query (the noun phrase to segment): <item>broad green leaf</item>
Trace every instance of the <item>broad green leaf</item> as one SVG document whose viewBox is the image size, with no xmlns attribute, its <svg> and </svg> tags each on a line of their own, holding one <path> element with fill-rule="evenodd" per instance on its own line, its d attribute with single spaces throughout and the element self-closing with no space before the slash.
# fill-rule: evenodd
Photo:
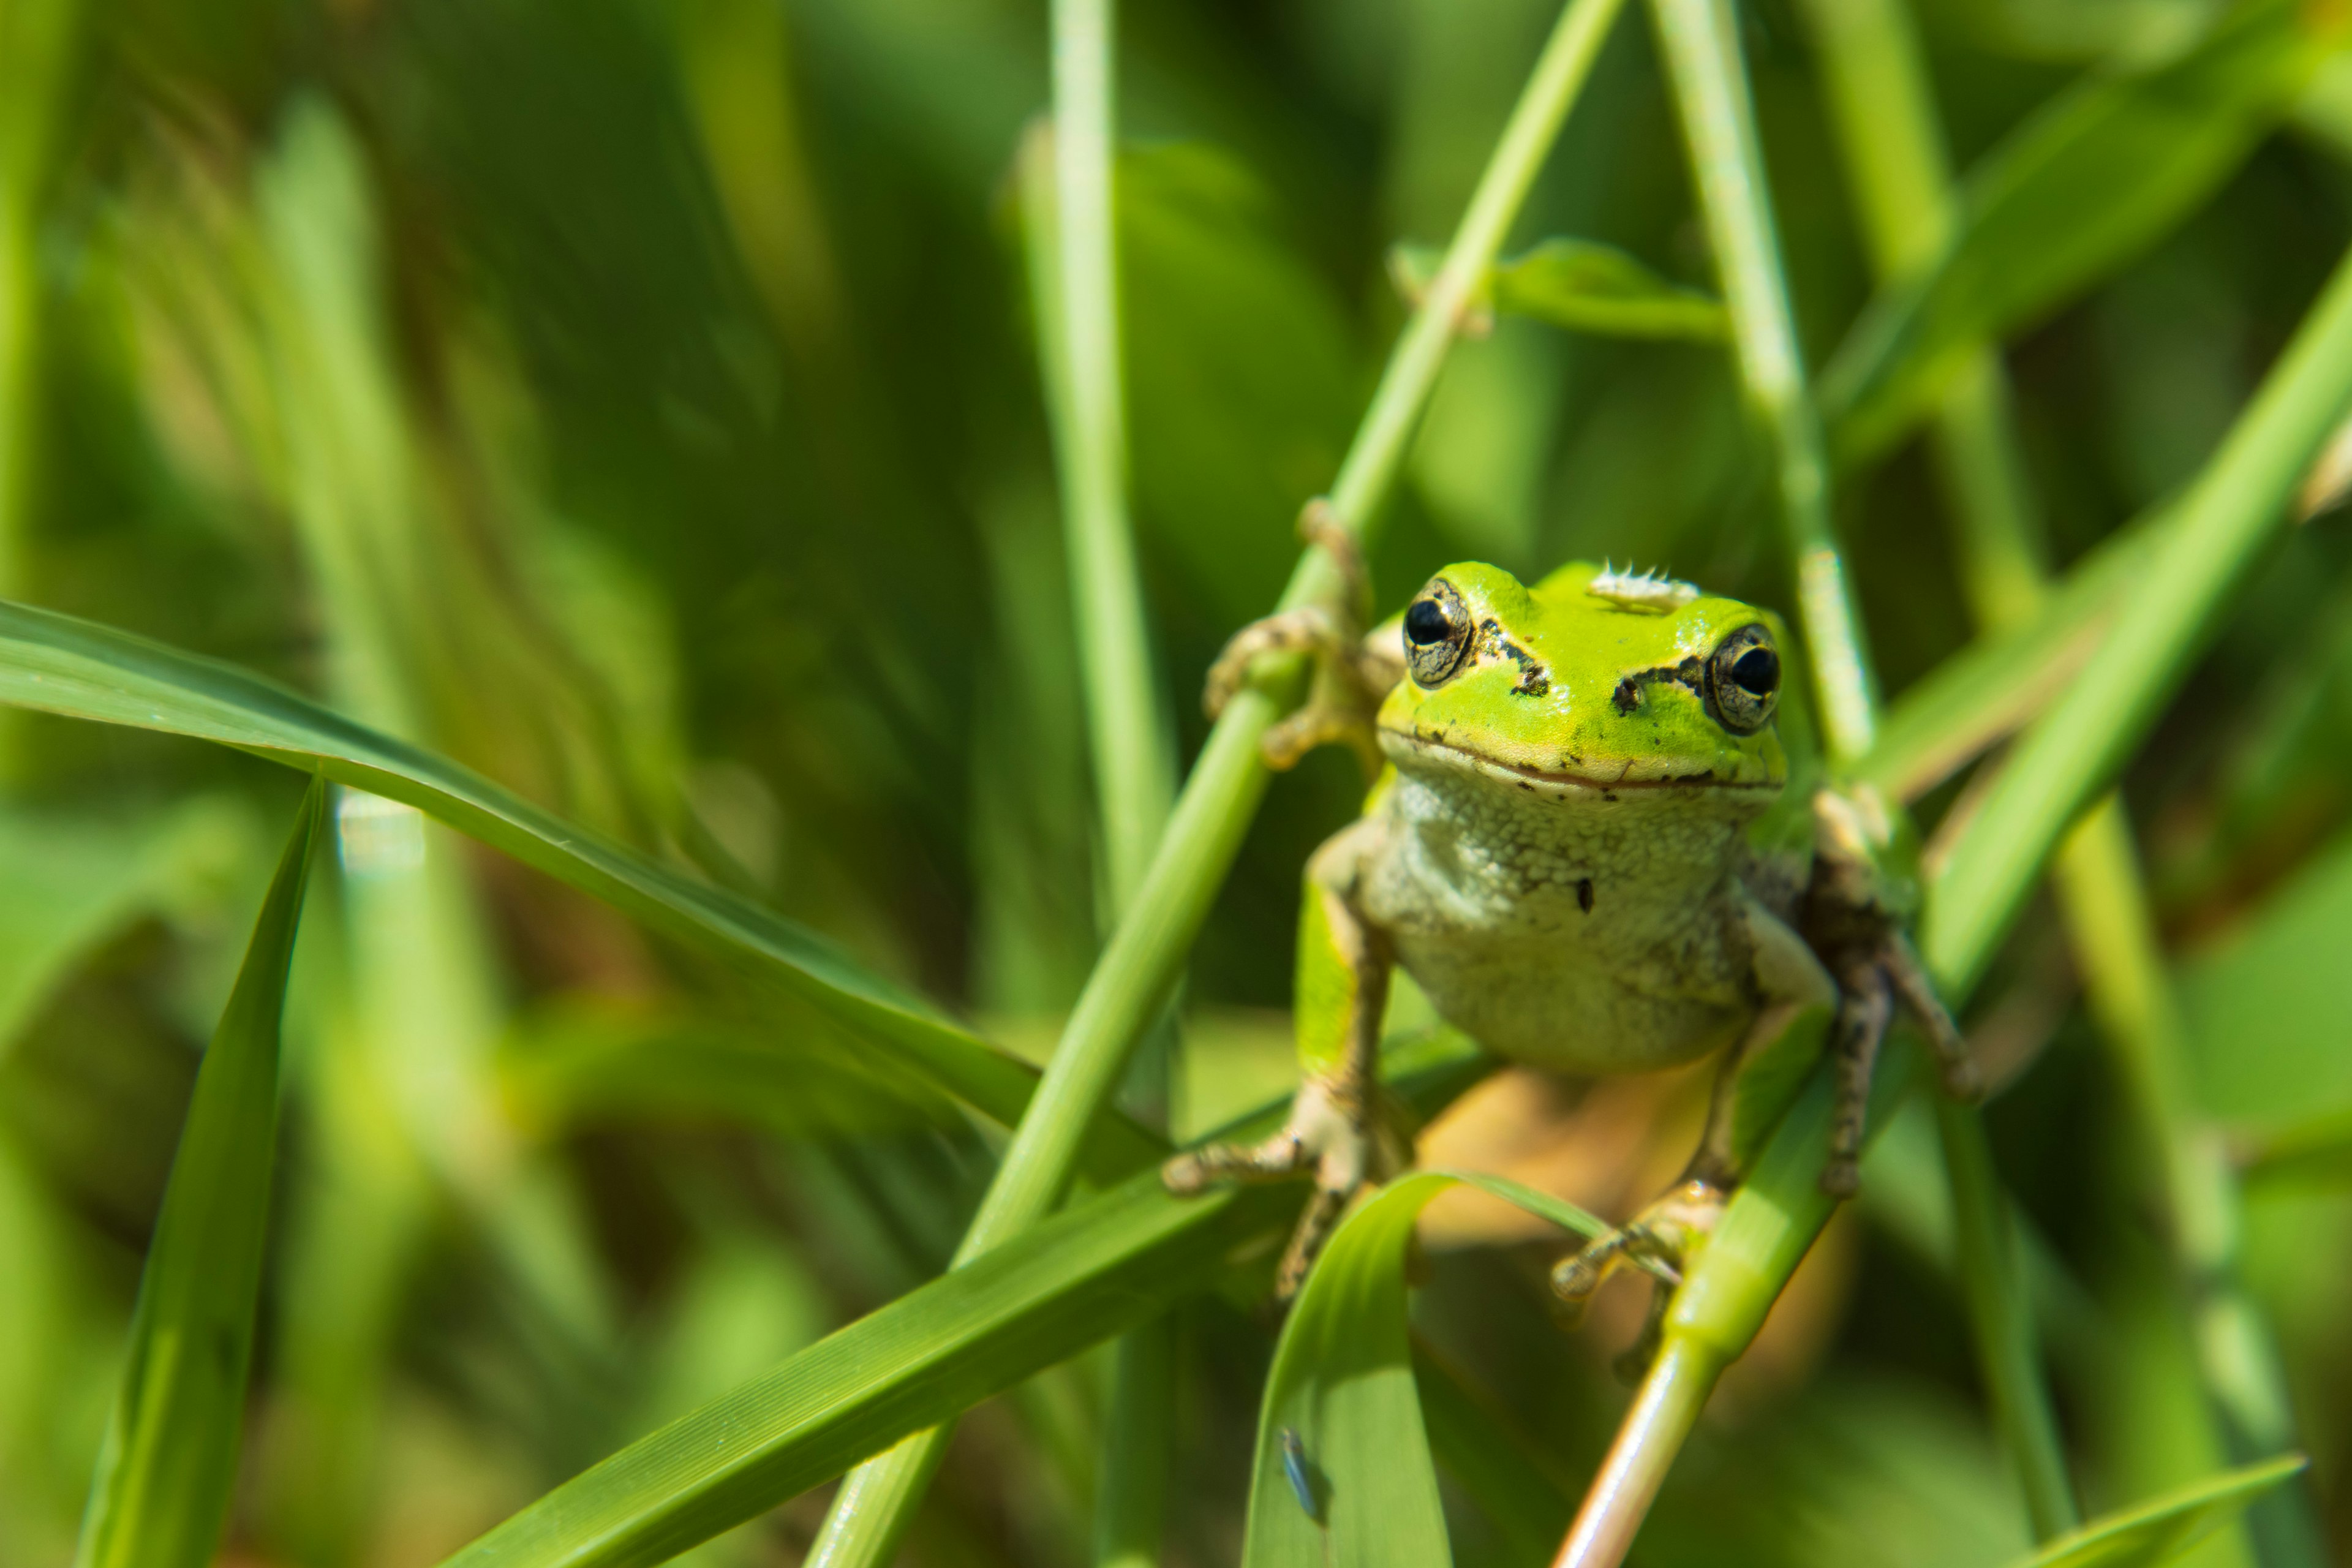
<svg viewBox="0 0 2352 1568">
<path fill-rule="evenodd" d="M 689 879 L 531 804 L 451 761 L 379 733 L 247 672 L 55 612 L 0 602 L 0 702 L 92 721 L 183 734 L 236 747 L 411 805 L 671 935 L 728 959 L 808 1001 L 906 1069 L 1007 1126 L 1017 1121 L 1034 1081 L 1034 1070 L 994 1050 L 904 990 L 869 973 L 819 935 L 732 893 Z M 1105 1119 L 1089 1142 L 1090 1169 L 1126 1172 L 1151 1156 L 1152 1142 L 1125 1119 Z"/>
<path fill-rule="evenodd" d="M 539 1500 L 446 1561 L 446 1568 L 629 1568 L 661 1562 L 1102 1341 L 1156 1316 L 1178 1300 L 1218 1285 L 1238 1266 L 1262 1276 L 1304 1193 L 1296 1185 L 1243 1187 L 1181 1200 L 1166 1194 L 1154 1170 L 1135 1176 L 851 1323 L 764 1374 L 614 1455 Z M 1486 1058 L 1462 1037 L 1444 1029 L 1404 1041 L 1385 1061 L 1388 1086 L 1416 1115 L 1431 1115 L 1485 1071 Z M 1272 1109 L 1223 1135 L 1276 1125 L 1281 1111 Z"/>
<path fill-rule="evenodd" d="M 1621 249 L 1593 241 L 1554 237 L 1516 258 L 1498 261 L 1482 280 L 1476 298 L 1486 313 L 1524 316 L 1576 331 L 1615 336 L 1720 342 L 1728 331 L 1723 303 L 1705 292 L 1671 282 Z M 1433 247 L 1401 244 L 1391 252 L 1391 271 L 1400 291 L 1409 301 L 1418 301 L 1434 278 L 1444 254 Z"/>
<path fill-rule="evenodd" d="M 286 984 L 312 855 L 323 830 L 325 785 L 314 780 L 261 910 L 236 984 L 200 1068 L 142 1277 L 117 1402 L 98 1465 L 76 1561 L 78 1568 L 201 1568 L 212 1559 L 231 1499 L 268 1221 L 276 1134 L 280 1024 Z"/>
<path fill-rule="evenodd" d="M 2175 1559 L 2261 1495 L 2301 1471 L 2308 1462 L 2302 1455 L 2288 1455 L 2220 1474 L 2174 1490 L 2147 1503 L 2098 1520 L 2050 1542 L 2030 1557 L 2019 1561 L 2013 1568 L 2152 1568 Z"/>
<path fill-rule="evenodd" d="M 2034 323 L 2134 258 L 2208 201 L 2271 130 L 2336 39 L 2322 35 L 2315 10 L 2284 0 L 2258 0 L 2186 54 L 2147 70 L 2095 74 L 2049 105 L 1968 174 L 1960 193 L 1953 237 L 1941 256 L 1917 277 L 1889 286 L 1864 314 L 1819 380 L 1819 397 L 1841 458 L 1857 461 L 1897 440 L 1927 408 L 1947 376 L 1974 346 Z"/>
<path fill-rule="evenodd" d="M 1607 1228 L 1598 1218 L 1512 1181 L 1434 1170 L 1403 1175 L 1358 1207 L 1338 1229 L 1293 1307 L 1277 1345 L 1262 1409 L 1244 1557 L 1244 1568 L 1322 1568 L 1326 1563 L 1414 1568 L 1450 1562 L 1450 1551 L 1415 1380 L 1406 1309 L 1405 1251 L 1423 1207 L 1445 1190 L 1466 1181 L 1584 1236 Z"/>
</svg>

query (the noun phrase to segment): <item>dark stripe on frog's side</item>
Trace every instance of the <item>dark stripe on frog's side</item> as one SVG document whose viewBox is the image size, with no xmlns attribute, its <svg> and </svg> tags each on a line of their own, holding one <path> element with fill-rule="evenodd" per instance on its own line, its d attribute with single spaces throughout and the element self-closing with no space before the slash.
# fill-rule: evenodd
<svg viewBox="0 0 2352 1568">
<path fill-rule="evenodd" d="M 1549 692 L 1549 681 L 1548 667 L 1509 638 L 1496 619 L 1489 617 L 1480 623 L 1474 655 L 1481 658 L 1496 659 L 1507 658 L 1518 664 L 1520 672 L 1513 689 L 1519 695 L 1540 696 Z"/>
<path fill-rule="evenodd" d="M 1612 704 L 1620 715 L 1630 715 L 1640 704 L 1643 689 L 1653 683 L 1675 683 L 1684 685 L 1705 702 L 1705 663 L 1696 656 L 1689 656 L 1676 664 L 1633 672 L 1622 678 L 1612 691 Z"/>
</svg>

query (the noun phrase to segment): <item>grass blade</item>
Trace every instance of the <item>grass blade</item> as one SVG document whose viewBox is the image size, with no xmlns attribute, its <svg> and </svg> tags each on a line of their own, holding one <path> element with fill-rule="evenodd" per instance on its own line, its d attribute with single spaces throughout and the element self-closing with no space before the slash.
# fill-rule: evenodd
<svg viewBox="0 0 2352 1568">
<path fill-rule="evenodd" d="M 2234 1469 L 2171 1491 L 2145 1504 L 2092 1521 L 2014 1564 L 2012 1568 L 2150 1568 L 2175 1560 L 2256 1499 L 2302 1471 L 2309 1462 L 2299 1453 Z"/>
<path fill-rule="evenodd" d="M 1581 239 L 1556 237 L 1540 242 L 1517 257 L 1497 261 L 1478 283 L 1473 300 L 1483 313 L 1523 316 L 1574 331 L 1636 338 L 1720 342 L 1727 336 L 1727 322 L 1722 302 L 1699 290 L 1675 284 L 1616 247 Z M 1391 252 L 1390 269 L 1401 293 L 1412 302 L 1425 295 L 1442 262 L 1441 253 L 1429 247 L 1400 245 Z"/>
<path fill-rule="evenodd" d="M 1742 394 L 1769 440 L 1776 493 L 1825 742 L 1832 763 L 1848 766 L 1871 751 L 1875 733 L 1875 689 L 1851 580 L 1830 525 L 1828 466 L 1797 335 L 1737 23 L 1727 0 L 1653 0 L 1653 10 L 1715 262 L 1729 312 Z"/>
<path fill-rule="evenodd" d="M 1230 1267 L 1270 1268 L 1272 1247 L 1291 1224 L 1302 1194 L 1295 1188 L 1255 1186 L 1181 1200 L 1165 1194 L 1154 1170 L 1087 1200 L 850 1324 L 754 1381 L 625 1449 L 537 1500 L 449 1559 L 445 1568 L 629 1568 L 663 1561 L 1029 1377 L 1223 1279 Z M 1462 1037 L 1445 1031 L 1407 1044 L 1389 1058 L 1388 1085 L 1420 1115 L 1432 1114 L 1484 1070 L 1484 1058 Z M 1269 1131 L 1281 1113 L 1273 1109 L 1247 1125 Z"/>
<path fill-rule="evenodd" d="M 1019 1119 L 1037 1076 L 903 990 L 867 971 L 825 939 L 741 897 L 688 878 L 537 806 L 450 760 L 375 731 L 247 672 L 55 612 L 0 602 L 0 702 L 101 722 L 182 734 L 242 749 L 416 808 L 677 938 L 720 956 L 802 996 L 911 1072 L 1007 1126 Z M 1089 1170 L 1117 1174 L 1151 1158 L 1156 1145 L 1124 1118 L 1102 1121 L 1088 1149 Z"/>
<path fill-rule="evenodd" d="M 1336 1233 L 1286 1321 L 1264 1397 L 1243 1562 L 1245 1568 L 1320 1568 L 1328 1562 L 1412 1568 L 1451 1562 L 1446 1531 L 1417 1388 L 1406 1307 L 1405 1252 L 1422 1208 L 1444 1191 L 1466 1182 L 1588 1237 L 1607 1228 L 1597 1217 L 1508 1180 L 1439 1170 L 1407 1173 L 1358 1207 Z"/>
<path fill-rule="evenodd" d="M 323 829 L 325 784 L 314 780 L 264 904 L 230 1000 L 202 1062 L 141 1281 L 128 1359 L 97 1470 L 76 1559 L 77 1568 L 199 1568 L 212 1559 L 228 1507 L 235 1473 L 268 1218 L 276 1136 L 280 1015 L 310 861 Z"/>
<path fill-rule="evenodd" d="M 2315 8 L 2263 0 L 2242 10 L 2187 55 L 2148 71 L 2095 76 L 2052 104 L 1969 175 L 1960 193 L 1956 230 L 1937 258 L 1909 282 L 1890 287 L 1857 324 L 1820 380 L 1820 399 L 1840 458 L 1852 462 L 1885 447 L 1924 414 L 1944 382 L 1975 349 L 2041 317 L 2131 258 L 2201 205 L 2241 164 L 2290 104 L 2328 46 Z"/>
<path fill-rule="evenodd" d="M 1980 637 L 1910 687 L 1888 708 L 1874 749 L 1856 769 L 1858 776 L 1905 800 L 1916 799 L 2029 721 L 2059 694 L 2100 645 L 2126 587 L 2145 568 L 2176 515 L 2169 507 L 2158 509 L 2108 538 L 2049 593 L 2037 616 L 1998 633 Z"/>
<path fill-rule="evenodd" d="M 1933 889 L 1920 935 L 1930 968 L 1956 991 L 1967 991 L 2069 824 L 2107 785 L 2173 689 L 2204 632 L 2284 515 L 2288 498 L 2352 398 L 2352 257 L 2339 266 L 2246 410 L 2179 506 L 2179 516 L 2117 615 L 2112 632 L 2068 690 L 2027 734 L 1974 818 L 1963 828 Z"/>
</svg>

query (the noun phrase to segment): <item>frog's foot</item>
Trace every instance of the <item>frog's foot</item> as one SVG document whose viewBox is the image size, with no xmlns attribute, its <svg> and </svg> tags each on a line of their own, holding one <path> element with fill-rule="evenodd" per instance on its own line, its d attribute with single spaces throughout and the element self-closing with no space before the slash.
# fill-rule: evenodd
<svg viewBox="0 0 2352 1568">
<path fill-rule="evenodd" d="M 1839 965 L 1840 999 L 1832 1045 L 1837 1081 L 1831 1134 L 1831 1156 L 1821 1179 L 1822 1189 L 1834 1197 L 1852 1197 L 1859 1189 L 1858 1161 L 1863 1145 L 1874 1063 L 1898 1002 L 1921 1027 L 1937 1058 L 1945 1093 L 1968 1102 L 1982 1097 L 1982 1083 L 1958 1029 L 1941 1002 L 1915 950 L 1899 929 L 1888 929 L 1876 946 Z"/>
<path fill-rule="evenodd" d="M 1276 1274 L 1276 1300 L 1287 1302 L 1304 1281 L 1353 1194 L 1373 1176 L 1377 1148 L 1365 1108 L 1325 1079 L 1311 1079 L 1302 1085 L 1284 1129 L 1259 1144 L 1213 1144 L 1176 1155 L 1161 1167 L 1162 1184 L 1178 1195 L 1192 1195 L 1223 1182 L 1269 1182 L 1312 1175 L 1316 1192 L 1298 1223 Z"/>
<path fill-rule="evenodd" d="M 1550 1282 L 1561 1303 L 1561 1317 L 1570 1328 L 1580 1322 L 1594 1293 L 1611 1274 L 1625 1265 L 1639 1268 L 1654 1276 L 1659 1289 L 1653 1312 L 1662 1311 L 1667 1292 L 1681 1282 L 1683 1265 L 1715 1226 L 1727 1197 L 1723 1188 L 1703 1180 L 1688 1180 L 1646 1208 L 1629 1224 L 1595 1238 L 1555 1268 Z"/>
<path fill-rule="evenodd" d="M 1326 552 L 1343 577 L 1342 611 L 1312 605 L 1281 612 L 1244 626 L 1228 642 L 1208 671 L 1203 692 L 1203 709 L 1214 720 L 1245 683 L 1255 660 L 1274 653 L 1306 653 L 1315 660 L 1317 675 L 1307 703 L 1265 731 L 1260 748 L 1270 767 L 1286 771 L 1308 752 L 1326 742 L 1344 742 L 1355 749 L 1370 773 L 1381 763 L 1372 720 L 1380 700 L 1398 677 L 1390 661 L 1364 647 L 1356 625 L 1359 608 L 1370 601 L 1369 579 L 1359 545 L 1319 498 L 1303 510 L 1298 530 L 1305 542 Z"/>
</svg>

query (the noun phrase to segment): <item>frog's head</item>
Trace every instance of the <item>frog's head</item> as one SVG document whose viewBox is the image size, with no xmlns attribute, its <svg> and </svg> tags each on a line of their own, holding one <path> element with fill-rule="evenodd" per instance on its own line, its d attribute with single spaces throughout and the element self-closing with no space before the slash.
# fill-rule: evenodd
<svg viewBox="0 0 2352 1568">
<path fill-rule="evenodd" d="M 1564 566 L 1530 589 L 1499 568 L 1474 563 L 1447 566 L 1425 585 L 1402 616 L 1401 633 L 1408 674 L 1386 700 L 1379 717 L 1382 746 L 1400 767 L 1474 771 L 1500 782 L 1574 795 L 1585 788 L 1704 788 L 1757 793 L 1760 804 L 1785 781 L 1788 763 L 1772 722 L 1784 671 L 1772 616 L 1739 601 L 1703 595 L 1688 584 L 1616 573 L 1580 562 Z"/>
</svg>

